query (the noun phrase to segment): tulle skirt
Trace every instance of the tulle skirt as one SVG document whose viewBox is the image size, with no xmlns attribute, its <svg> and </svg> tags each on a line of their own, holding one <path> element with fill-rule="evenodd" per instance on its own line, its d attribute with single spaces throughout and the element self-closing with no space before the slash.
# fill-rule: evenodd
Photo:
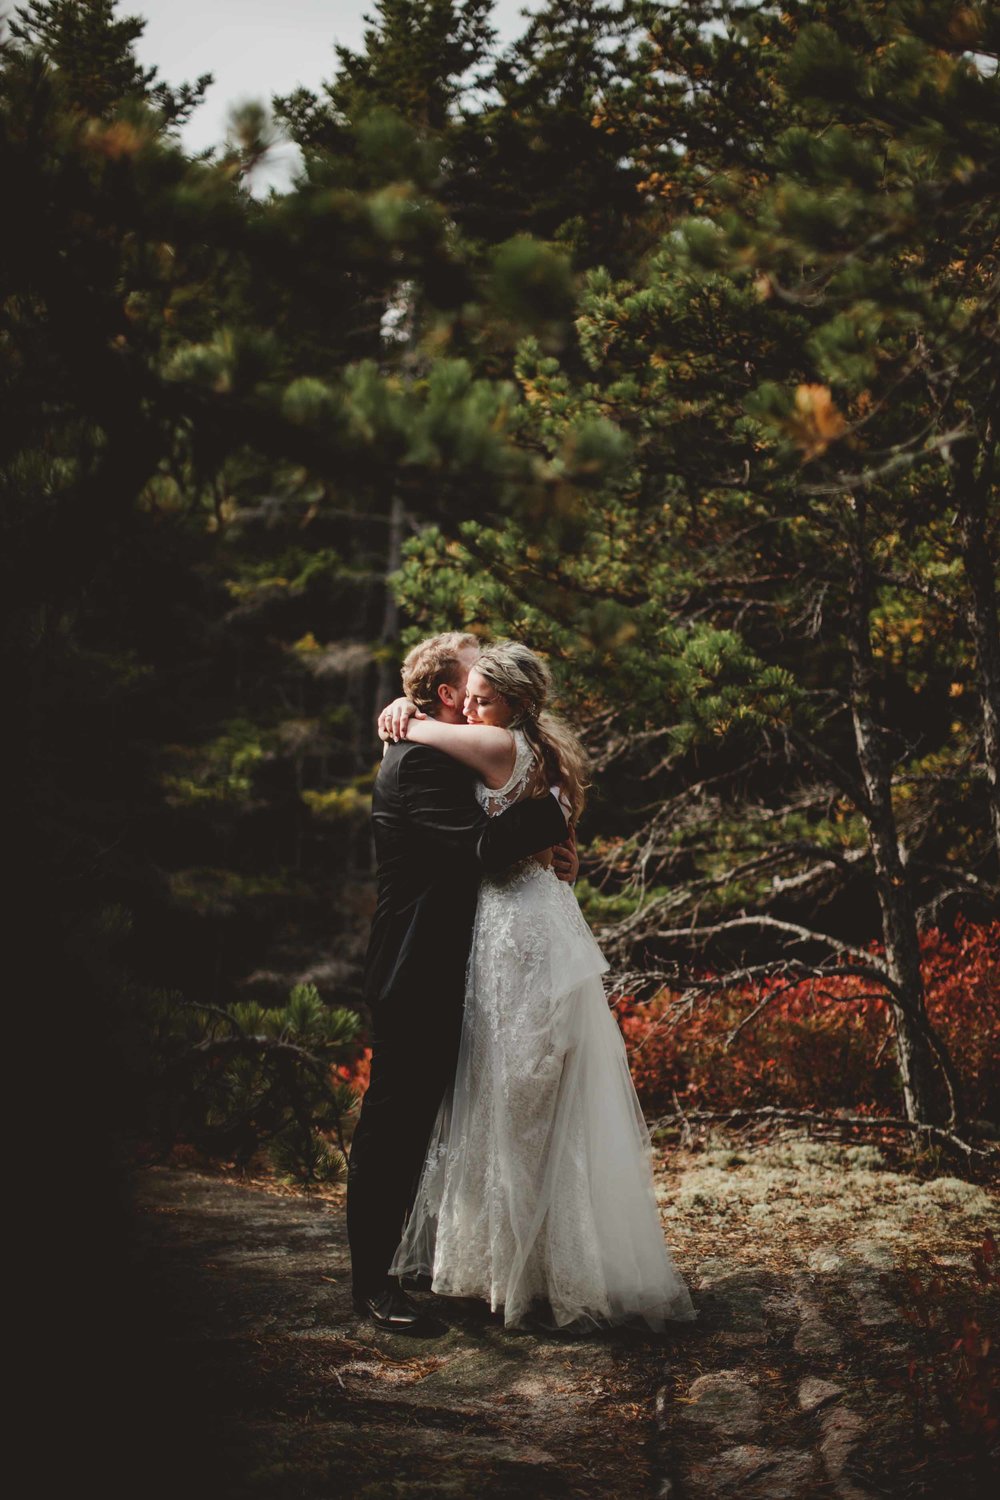
<svg viewBox="0 0 1000 1500">
<path fill-rule="evenodd" d="M 397 1276 L 428 1276 L 435 1293 L 484 1299 L 513 1327 L 529 1318 L 559 1328 L 572 1324 L 598 1327 L 640 1320 L 655 1329 L 697 1317 L 690 1295 L 665 1243 L 653 1187 L 650 1138 L 629 1072 L 624 1044 L 605 997 L 601 976 L 608 967 L 567 884 L 529 860 L 507 878 L 482 882 L 469 962 L 462 1036 L 454 1085 L 442 1103 L 410 1214 L 390 1271 Z"/>
</svg>

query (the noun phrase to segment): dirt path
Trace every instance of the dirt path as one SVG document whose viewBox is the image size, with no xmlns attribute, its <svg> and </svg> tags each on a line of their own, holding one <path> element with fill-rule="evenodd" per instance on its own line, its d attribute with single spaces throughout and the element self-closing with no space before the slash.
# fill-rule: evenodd
<svg viewBox="0 0 1000 1500">
<path fill-rule="evenodd" d="M 163 1168 L 147 1169 L 139 1177 L 139 1269 L 159 1315 L 162 1387 L 184 1395 L 168 1418 L 164 1461 L 205 1486 L 186 1483 L 187 1495 L 421 1500 L 425 1497 L 689 1497 L 693 1500 L 794 1500 L 985 1495 L 983 1464 L 954 1465 L 955 1435 L 929 1406 L 918 1418 L 904 1377 L 924 1335 L 904 1317 L 905 1268 L 939 1272 L 948 1299 L 976 1313 L 983 1328 L 998 1311 L 975 1285 L 968 1263 L 997 1206 L 986 1190 L 951 1178 L 925 1182 L 889 1167 L 874 1148 L 848 1149 L 799 1141 L 735 1152 L 676 1153 L 658 1175 L 666 1233 L 699 1306 L 700 1318 L 660 1339 L 633 1334 L 584 1340 L 512 1332 L 479 1304 L 442 1302 L 443 1331 L 433 1339 L 403 1340 L 374 1331 L 351 1310 L 341 1192 L 317 1200 L 278 1188 Z"/>
</svg>

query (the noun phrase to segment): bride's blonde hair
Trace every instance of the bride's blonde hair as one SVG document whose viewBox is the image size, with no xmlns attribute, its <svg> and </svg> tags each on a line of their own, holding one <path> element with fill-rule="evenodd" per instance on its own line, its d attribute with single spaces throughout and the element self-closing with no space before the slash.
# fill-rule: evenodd
<svg viewBox="0 0 1000 1500">
<path fill-rule="evenodd" d="M 585 789 L 589 787 L 587 757 L 576 735 L 559 719 L 544 710 L 551 688 L 551 676 L 545 662 L 527 647 L 518 641 L 501 640 L 483 649 L 474 664 L 474 670 L 481 674 L 513 711 L 509 727 L 521 729 L 535 753 L 535 768 L 530 785 L 532 795 L 545 795 L 552 784 L 559 783 L 570 805 L 572 824 L 578 821 L 585 804 Z"/>
</svg>

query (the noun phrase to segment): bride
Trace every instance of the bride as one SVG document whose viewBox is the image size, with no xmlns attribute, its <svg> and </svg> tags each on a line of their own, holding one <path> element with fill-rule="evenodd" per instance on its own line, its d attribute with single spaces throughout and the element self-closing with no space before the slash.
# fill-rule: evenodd
<svg viewBox="0 0 1000 1500">
<path fill-rule="evenodd" d="M 587 926 L 571 886 L 558 880 L 545 856 L 534 856 L 481 883 L 467 973 L 462 1037 L 454 1082 L 440 1109 L 391 1275 L 429 1277 L 436 1294 L 484 1298 L 510 1328 L 529 1315 L 553 1326 L 603 1326 L 638 1318 L 654 1328 L 697 1317 L 688 1290 L 665 1243 L 654 1196 L 648 1133 L 631 1078 L 621 1037 L 606 1000 L 600 975 L 609 967 Z M 476 795 L 487 813 L 495 815 L 523 797 L 546 795 L 554 782 L 570 825 L 575 826 L 584 805 L 584 755 L 568 728 L 544 711 L 550 677 L 542 660 L 519 642 L 501 642 L 483 651 L 469 673 L 462 726 L 422 717 L 403 699 L 384 711 L 381 722 L 403 737 L 444 751 L 477 772 Z"/>
</svg>

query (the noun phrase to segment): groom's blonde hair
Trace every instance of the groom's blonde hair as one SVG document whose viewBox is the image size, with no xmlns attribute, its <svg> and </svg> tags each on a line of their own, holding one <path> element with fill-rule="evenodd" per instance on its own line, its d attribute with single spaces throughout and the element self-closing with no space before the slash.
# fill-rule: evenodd
<svg viewBox="0 0 1000 1500">
<path fill-rule="evenodd" d="M 460 654 L 470 649 L 478 652 L 481 642 L 473 635 L 455 630 L 420 641 L 405 657 L 402 668 L 402 684 L 405 695 L 422 711 L 433 716 L 441 707 L 437 689 L 444 684 L 457 686 L 464 668 Z"/>
</svg>

